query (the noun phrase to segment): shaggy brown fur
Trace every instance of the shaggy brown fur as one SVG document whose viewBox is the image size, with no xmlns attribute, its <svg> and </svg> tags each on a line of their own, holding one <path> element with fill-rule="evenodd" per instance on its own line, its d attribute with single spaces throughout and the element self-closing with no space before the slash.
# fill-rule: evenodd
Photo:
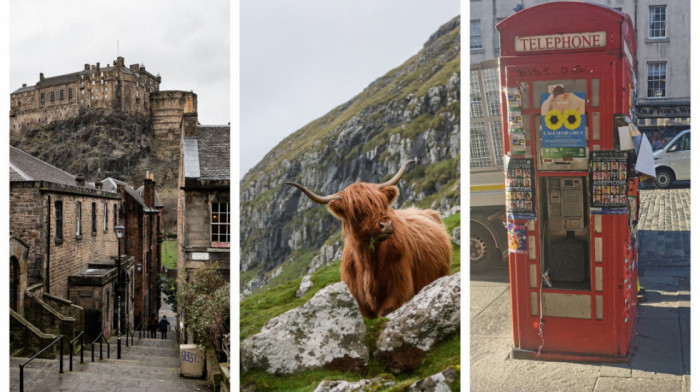
<svg viewBox="0 0 700 392">
<path fill-rule="evenodd" d="M 398 190 L 394 185 L 380 189 L 376 184 L 356 183 L 336 194 L 341 199 L 328 202 L 328 209 L 342 221 L 345 243 L 341 266 L 341 278 L 347 285 L 359 304 L 361 312 L 365 317 L 385 316 L 410 299 L 424 287 L 438 278 L 448 274 L 451 260 L 451 244 L 450 239 L 436 211 L 415 209 L 393 210 L 391 205 L 398 195 Z M 386 226 L 393 227 L 393 232 L 387 231 Z"/>
</svg>

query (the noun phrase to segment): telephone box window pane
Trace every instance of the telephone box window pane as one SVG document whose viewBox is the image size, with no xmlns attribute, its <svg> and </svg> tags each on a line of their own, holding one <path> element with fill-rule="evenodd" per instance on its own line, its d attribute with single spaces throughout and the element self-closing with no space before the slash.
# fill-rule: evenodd
<svg viewBox="0 0 700 392">
<path fill-rule="evenodd" d="M 472 168 L 481 167 L 488 167 L 492 165 L 488 148 L 488 142 L 486 134 L 485 124 L 481 123 L 472 123 L 470 129 L 470 138 L 471 166 Z"/>
<path fill-rule="evenodd" d="M 647 97 L 665 97 L 666 87 L 666 63 L 648 63 L 648 86 Z"/>
<path fill-rule="evenodd" d="M 470 49 L 472 50 L 479 49 L 483 48 L 482 44 L 481 25 L 480 20 L 471 20 L 470 23 Z"/>
<path fill-rule="evenodd" d="M 649 11 L 649 38 L 666 38 L 666 8 L 665 4 L 660 6 L 650 6 Z"/>
</svg>

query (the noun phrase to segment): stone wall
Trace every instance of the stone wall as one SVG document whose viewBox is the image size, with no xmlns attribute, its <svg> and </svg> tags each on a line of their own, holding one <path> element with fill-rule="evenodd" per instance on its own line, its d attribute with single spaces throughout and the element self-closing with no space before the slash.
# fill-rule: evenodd
<svg viewBox="0 0 700 392">
<path fill-rule="evenodd" d="M 57 336 L 62 335 L 69 339 L 74 338 L 78 331 L 76 328 L 76 319 L 66 316 L 51 307 L 38 297 L 32 295 L 28 295 L 25 299 L 25 314 L 24 318 L 34 326 L 40 326 L 42 332 L 52 334 Z"/>
<path fill-rule="evenodd" d="M 42 298 L 45 303 L 65 316 L 72 317 L 75 321 L 75 326 L 76 332 L 85 331 L 84 309 L 82 307 L 75 305 L 69 300 L 48 294 L 44 294 Z"/>
<path fill-rule="evenodd" d="M 21 348 L 24 350 L 18 355 L 28 356 L 32 355 L 50 344 L 57 336 L 44 333 L 17 313 L 10 309 L 10 344 L 12 352 Z M 47 350 L 44 354 L 39 357 L 43 358 L 55 358 L 58 351 L 58 345 L 54 345 L 53 347 Z"/>
<path fill-rule="evenodd" d="M 192 99 L 194 111 L 197 111 L 197 96 L 194 92 L 178 91 L 161 91 L 150 94 L 151 108 L 151 115 L 153 127 L 156 137 L 163 140 L 178 140 L 180 135 L 180 124 L 182 120 L 185 107 L 188 98 Z"/>
<path fill-rule="evenodd" d="M 39 182 L 16 182 L 11 184 L 10 201 L 10 229 L 13 235 L 25 242 L 29 247 L 27 274 L 28 284 L 44 283 L 47 278 L 46 264 L 51 265 L 48 272 L 50 281 L 48 292 L 59 297 L 68 298 L 68 276 L 77 273 L 86 268 L 90 260 L 117 254 L 117 240 L 111 228 L 114 224 L 112 211 L 114 202 L 119 202 L 116 194 L 79 187 L 63 186 Z M 63 211 L 62 218 L 63 225 L 62 239 L 56 237 L 56 202 L 61 202 Z M 77 202 L 81 202 L 81 234 L 76 233 Z M 92 203 L 96 204 L 96 231 L 92 231 Z M 107 230 L 104 229 L 104 214 L 107 214 Z M 53 187 L 56 192 L 49 192 L 46 187 Z M 84 190 L 84 194 L 77 193 Z"/>
</svg>

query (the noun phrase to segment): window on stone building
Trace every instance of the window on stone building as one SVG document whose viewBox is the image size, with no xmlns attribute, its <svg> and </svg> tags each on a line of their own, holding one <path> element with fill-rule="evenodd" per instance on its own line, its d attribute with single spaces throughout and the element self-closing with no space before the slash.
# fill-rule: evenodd
<svg viewBox="0 0 700 392">
<path fill-rule="evenodd" d="M 230 220 L 229 203 L 219 202 L 211 202 L 211 234 L 210 238 L 211 238 L 212 247 L 229 247 L 230 239 Z"/>
<path fill-rule="evenodd" d="M 104 232 L 107 232 L 109 227 L 108 224 L 108 204 L 106 203 L 104 203 L 103 218 L 103 228 Z"/>
<path fill-rule="evenodd" d="M 58 239 L 63 239 L 63 205 L 62 201 L 55 201 L 55 237 Z"/>
<path fill-rule="evenodd" d="M 118 223 L 118 210 L 117 205 L 115 202 L 113 209 L 113 226 L 116 226 Z"/>
<path fill-rule="evenodd" d="M 74 89 L 70 88 L 68 90 L 68 97 L 69 101 L 73 99 L 73 90 Z"/>
<path fill-rule="evenodd" d="M 80 236 L 82 234 L 81 219 L 82 212 L 81 209 L 82 209 L 81 202 L 76 202 L 76 207 L 75 216 L 76 222 L 75 226 L 76 230 L 76 236 Z"/>
<path fill-rule="evenodd" d="M 96 204 L 94 201 L 92 204 L 91 224 L 91 231 L 92 233 L 96 233 L 97 231 L 96 227 L 97 223 L 96 224 L 97 215 L 97 211 Z"/>
<path fill-rule="evenodd" d="M 60 90 L 59 93 L 59 101 L 65 100 L 64 99 L 64 90 Z"/>
<path fill-rule="evenodd" d="M 45 93 L 42 92 L 40 95 L 40 103 L 43 105 L 45 102 Z"/>
<path fill-rule="evenodd" d="M 666 96 L 666 80 L 667 76 L 666 71 L 666 62 L 650 62 L 648 65 L 648 73 L 647 82 L 648 86 L 647 97 L 652 98 L 661 98 Z"/>
<path fill-rule="evenodd" d="M 470 50 L 478 50 L 483 48 L 482 43 L 481 24 L 480 20 L 471 20 L 470 23 Z"/>
<path fill-rule="evenodd" d="M 656 5 L 649 7 L 649 31 L 648 38 L 653 39 L 657 39 L 666 38 L 666 5 Z"/>
<path fill-rule="evenodd" d="M 52 103 L 56 102 L 55 101 L 54 91 L 51 91 L 50 94 L 50 102 Z"/>
</svg>

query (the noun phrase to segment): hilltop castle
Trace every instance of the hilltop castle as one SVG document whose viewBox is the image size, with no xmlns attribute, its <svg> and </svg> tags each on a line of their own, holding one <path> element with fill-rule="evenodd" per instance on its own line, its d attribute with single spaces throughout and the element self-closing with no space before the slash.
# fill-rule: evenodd
<svg viewBox="0 0 700 392">
<path fill-rule="evenodd" d="M 40 73 L 39 80 L 34 86 L 25 85 L 11 93 L 10 130 L 12 136 L 17 136 L 26 130 L 35 126 L 76 117 L 88 108 L 103 108 L 125 113 L 143 115 L 150 119 L 157 138 L 167 140 L 179 140 L 180 123 L 187 101 L 191 101 L 193 106 L 190 110 L 197 111 L 197 97 L 195 93 L 184 91 L 160 91 L 161 76 L 149 73 L 143 65 L 135 64 L 125 67 L 123 57 L 117 57 L 111 66 L 101 67 L 99 62 L 93 65 L 85 64 L 84 69 L 73 73 L 46 78 Z"/>
</svg>

